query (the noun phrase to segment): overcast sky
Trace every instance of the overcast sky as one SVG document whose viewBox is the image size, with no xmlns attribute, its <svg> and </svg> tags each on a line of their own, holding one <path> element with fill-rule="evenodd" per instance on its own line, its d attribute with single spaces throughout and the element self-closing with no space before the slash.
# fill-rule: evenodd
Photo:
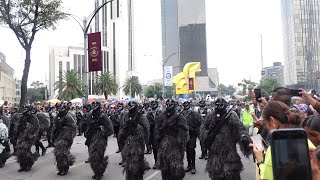
<svg viewBox="0 0 320 180">
<path fill-rule="evenodd" d="M 220 83 L 235 85 L 244 78 L 258 82 L 260 78 L 261 65 L 260 50 L 260 33 L 263 37 L 263 48 L 264 66 L 271 66 L 273 61 L 278 61 L 283 62 L 282 33 L 280 4 L 279 0 L 206 0 L 207 32 L 208 67 L 218 67 Z M 61 21 L 55 31 L 40 31 L 36 36 L 31 55 L 32 61 L 29 77 L 29 84 L 33 81 L 38 80 L 44 82 L 47 75 L 48 77 L 49 46 L 58 45 L 62 45 L 66 46 L 71 45 L 82 46 L 83 38 L 81 30 L 79 26 L 72 18 L 66 21 Z M 160 0 L 138 0 L 140 5 L 135 7 L 135 12 L 146 12 L 144 15 L 140 13 L 135 20 L 136 25 L 139 24 L 143 25 L 148 22 L 147 28 L 139 28 L 136 35 L 139 37 L 139 42 L 135 42 L 138 50 L 135 55 L 140 58 L 149 56 L 156 64 L 160 64 L 161 58 L 161 14 Z M 24 51 L 20 46 L 16 38 L 11 30 L 0 26 L 0 51 L 6 55 L 8 64 L 12 66 L 15 70 L 15 76 L 21 80 L 24 61 Z M 64 0 L 64 10 L 80 17 L 86 16 L 92 12 L 94 0 Z M 142 81 L 145 82 L 154 78 L 161 77 L 161 74 L 149 76 L 151 69 L 144 71 L 139 68 L 139 74 L 144 75 Z"/>
</svg>

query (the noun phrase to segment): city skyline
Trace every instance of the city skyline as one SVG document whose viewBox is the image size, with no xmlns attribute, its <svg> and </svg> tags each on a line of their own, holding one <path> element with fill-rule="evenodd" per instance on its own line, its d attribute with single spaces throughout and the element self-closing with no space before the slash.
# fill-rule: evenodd
<svg viewBox="0 0 320 180">
<path fill-rule="evenodd" d="M 244 78 L 258 81 L 260 77 L 261 64 L 260 59 L 260 34 L 263 34 L 264 40 L 264 52 L 265 66 L 269 66 L 275 61 L 283 62 L 282 50 L 280 3 L 274 0 L 270 1 L 265 0 L 258 2 L 251 0 L 244 2 L 233 1 L 223 2 L 214 2 L 206 0 L 207 17 L 211 18 L 207 22 L 208 67 L 214 68 L 218 68 L 220 83 L 236 85 L 238 81 Z M 45 81 L 45 75 L 49 73 L 43 67 L 47 67 L 49 56 L 49 46 L 59 45 L 66 46 L 80 46 L 83 40 L 81 30 L 77 23 L 70 19 L 60 23 L 56 31 L 42 31 L 37 34 L 33 48 L 32 55 L 32 61 L 28 84 L 35 80 Z M 143 2 L 135 7 L 135 11 L 140 13 L 139 20 L 135 19 L 135 23 L 138 39 L 135 43 L 136 49 L 135 58 L 143 59 L 146 63 L 151 57 L 153 62 L 159 61 L 159 68 L 161 69 L 161 7 L 159 2 L 142 0 Z M 10 29 L 0 27 L 0 37 L 5 43 L 0 43 L 0 51 L 7 56 L 8 62 L 15 70 L 15 74 L 17 78 L 21 78 L 24 60 L 23 51 Z M 89 0 L 83 0 L 83 4 L 75 3 L 75 0 L 65 1 L 66 10 L 71 13 L 81 17 L 90 13 L 94 8 L 94 3 Z M 162 74 L 153 74 L 149 67 L 144 73 L 143 64 L 138 64 L 140 76 L 147 76 L 151 74 L 153 79 L 157 76 L 161 78 Z M 226 14 L 226 9 L 231 12 L 222 19 L 220 15 Z M 148 22 L 148 29 L 140 25 L 144 22 Z M 252 69 L 248 72 L 245 64 L 249 64 Z M 270 8 L 275 9 L 275 13 L 267 13 Z M 142 16 L 144 13 L 148 13 L 148 17 Z M 160 48 L 150 48 L 154 46 L 159 46 Z M 141 81 L 146 84 L 147 79 Z M 145 2 L 149 6 L 143 6 Z"/>
</svg>

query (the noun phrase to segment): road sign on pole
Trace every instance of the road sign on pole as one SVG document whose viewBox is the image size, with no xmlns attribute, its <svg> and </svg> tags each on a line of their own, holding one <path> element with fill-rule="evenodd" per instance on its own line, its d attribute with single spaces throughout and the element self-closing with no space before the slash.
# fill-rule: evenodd
<svg viewBox="0 0 320 180">
<path fill-rule="evenodd" d="M 165 66 L 164 69 L 165 86 L 173 86 L 173 82 L 172 78 L 173 80 L 172 73 L 172 66 Z"/>
</svg>

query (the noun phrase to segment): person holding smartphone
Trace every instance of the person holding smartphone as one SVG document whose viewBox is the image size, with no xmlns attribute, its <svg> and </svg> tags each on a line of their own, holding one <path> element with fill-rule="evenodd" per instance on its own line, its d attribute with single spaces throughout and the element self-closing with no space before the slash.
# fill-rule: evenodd
<svg viewBox="0 0 320 180">
<path fill-rule="evenodd" d="M 295 126 L 300 120 L 300 118 L 298 114 L 290 111 L 288 106 L 282 102 L 278 101 L 271 101 L 265 107 L 262 115 L 263 119 L 263 123 L 264 123 L 269 132 L 276 129 L 282 129 L 291 128 Z M 271 152 L 271 148 L 269 145 L 264 158 L 262 151 L 256 148 L 255 144 L 251 144 L 254 153 L 256 158 L 257 166 L 259 167 L 260 175 L 260 179 L 264 179 L 273 180 L 272 159 Z M 320 174 L 319 173 L 314 166 L 316 165 L 314 162 L 314 157 L 311 157 L 311 163 L 312 173 L 316 175 Z M 312 155 L 312 152 L 309 153 Z"/>
</svg>

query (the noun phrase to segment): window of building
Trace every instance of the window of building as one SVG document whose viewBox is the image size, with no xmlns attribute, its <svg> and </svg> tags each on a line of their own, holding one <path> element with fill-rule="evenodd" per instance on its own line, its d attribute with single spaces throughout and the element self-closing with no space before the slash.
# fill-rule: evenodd
<svg viewBox="0 0 320 180">
<path fill-rule="evenodd" d="M 110 19 L 113 19 L 113 1 L 111 1 L 110 4 Z"/>
<path fill-rule="evenodd" d="M 58 79 L 59 77 L 59 82 L 62 82 L 62 76 L 63 78 L 62 71 L 62 61 L 59 61 L 59 72 Z M 59 86 L 59 90 L 62 90 L 62 86 L 60 84 Z"/>
<path fill-rule="evenodd" d="M 77 57 L 75 53 L 73 56 L 73 58 L 74 66 L 73 64 L 74 68 L 72 69 L 77 70 Z"/>
<path fill-rule="evenodd" d="M 119 6 L 120 6 L 119 0 L 117 0 L 117 16 L 118 18 L 120 14 L 119 10 Z"/>
<path fill-rule="evenodd" d="M 70 62 L 66 62 L 66 65 L 67 71 L 70 71 Z"/>
<path fill-rule="evenodd" d="M 115 46 L 116 48 L 116 38 L 115 40 L 116 35 L 115 26 L 115 22 L 113 22 L 113 65 L 114 67 L 113 68 L 114 76 L 116 76 L 116 51 Z"/>
</svg>

